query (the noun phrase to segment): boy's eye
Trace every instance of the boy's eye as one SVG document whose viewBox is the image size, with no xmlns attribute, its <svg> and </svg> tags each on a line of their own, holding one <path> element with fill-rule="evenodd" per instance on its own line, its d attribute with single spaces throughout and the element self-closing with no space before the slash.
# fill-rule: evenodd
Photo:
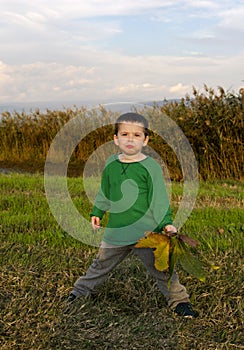
<svg viewBox="0 0 244 350">
<path fill-rule="evenodd" d="M 128 135 L 128 133 L 126 132 L 122 132 L 119 134 L 123 137 L 127 137 Z M 143 136 L 141 133 L 135 133 L 134 136 L 135 137 L 139 138 Z"/>
</svg>

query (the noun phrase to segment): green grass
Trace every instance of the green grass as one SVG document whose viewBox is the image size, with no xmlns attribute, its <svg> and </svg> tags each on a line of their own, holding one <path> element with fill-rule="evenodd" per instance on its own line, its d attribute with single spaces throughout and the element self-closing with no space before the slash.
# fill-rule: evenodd
<svg viewBox="0 0 244 350">
<path fill-rule="evenodd" d="M 0 279 L 0 306 L 1 310 L 0 333 L 0 349 L 43 350 L 50 349 L 99 349 L 197 349 L 201 350 L 218 349 L 243 349 L 243 303 L 242 299 L 243 281 L 243 183 L 235 181 L 201 182 L 198 195 L 193 212 L 181 231 L 201 241 L 200 253 L 207 261 L 220 266 L 219 270 L 209 272 L 206 283 L 200 282 L 179 269 L 180 279 L 190 293 L 195 308 L 199 310 L 201 316 L 194 321 L 176 318 L 167 307 L 164 298 L 158 291 L 154 280 L 149 276 L 139 261 L 133 257 L 128 258 L 114 270 L 106 284 L 102 286 L 95 299 L 88 299 L 84 305 L 80 300 L 68 310 L 65 306 L 64 301 L 78 276 L 84 274 L 96 253 L 96 248 L 84 244 L 74 239 L 60 228 L 51 214 L 45 196 L 42 175 L 23 175 L 9 174 L 0 176 L 0 230 L 1 234 L 0 257 L 1 264 Z M 91 206 L 80 178 L 68 180 L 71 197 L 77 207 L 88 216 Z M 172 212 L 176 212 L 182 191 L 182 186 L 178 183 L 173 183 Z M 87 179 L 92 196 L 98 187 L 96 179 Z"/>
</svg>

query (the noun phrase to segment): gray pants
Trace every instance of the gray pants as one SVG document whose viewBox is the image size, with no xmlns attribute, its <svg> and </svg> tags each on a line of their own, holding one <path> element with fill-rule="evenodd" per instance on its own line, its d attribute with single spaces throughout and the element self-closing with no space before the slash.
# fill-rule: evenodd
<svg viewBox="0 0 244 350">
<path fill-rule="evenodd" d="M 168 273 L 157 271 L 154 266 L 154 257 L 153 250 L 149 248 L 135 248 L 133 244 L 128 246 L 124 246 L 113 248 L 104 248 L 100 247 L 96 258 L 88 269 L 86 275 L 79 278 L 75 283 L 72 293 L 78 297 L 81 296 L 88 296 L 96 293 L 99 286 L 104 283 L 111 271 L 131 252 L 137 255 L 146 267 L 150 275 L 156 278 L 158 287 L 161 292 L 164 296 L 170 308 L 174 308 L 179 302 L 189 302 L 189 297 L 184 286 L 180 284 L 177 273 L 175 272 L 172 278 L 169 289 L 167 284 L 168 280 Z"/>
</svg>

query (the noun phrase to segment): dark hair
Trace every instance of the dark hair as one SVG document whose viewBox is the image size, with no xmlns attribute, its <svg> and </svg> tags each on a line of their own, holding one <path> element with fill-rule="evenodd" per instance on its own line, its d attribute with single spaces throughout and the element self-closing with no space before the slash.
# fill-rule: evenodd
<svg viewBox="0 0 244 350">
<path fill-rule="evenodd" d="M 131 112 L 129 112 L 124 114 L 123 114 L 118 117 L 115 124 L 114 134 L 116 135 L 118 134 L 119 126 L 120 123 L 125 122 L 139 123 L 143 125 L 144 127 L 144 131 L 145 137 L 148 136 L 149 131 L 148 128 L 149 128 L 147 119 L 143 116 L 139 114 Z"/>
</svg>

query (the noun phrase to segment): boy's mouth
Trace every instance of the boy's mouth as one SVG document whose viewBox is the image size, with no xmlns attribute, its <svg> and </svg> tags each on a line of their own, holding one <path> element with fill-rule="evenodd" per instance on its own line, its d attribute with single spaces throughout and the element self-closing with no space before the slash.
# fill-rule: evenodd
<svg viewBox="0 0 244 350">
<path fill-rule="evenodd" d="M 132 145 L 129 145 L 125 146 L 129 149 L 131 149 L 135 147 Z"/>
</svg>

